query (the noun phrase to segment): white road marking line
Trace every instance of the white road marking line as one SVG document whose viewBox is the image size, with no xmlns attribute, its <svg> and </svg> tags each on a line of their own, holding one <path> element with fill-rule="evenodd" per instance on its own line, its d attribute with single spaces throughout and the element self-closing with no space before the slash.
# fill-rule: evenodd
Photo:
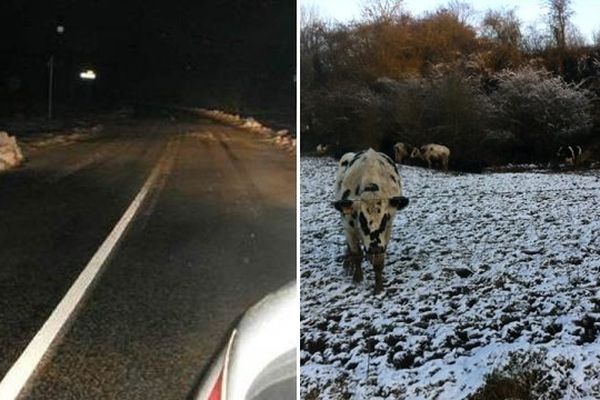
<svg viewBox="0 0 600 400">
<path fill-rule="evenodd" d="M 168 151 L 172 153 L 163 164 L 159 172 L 159 176 L 153 186 L 153 190 L 148 195 L 147 204 L 142 214 L 146 218 L 153 213 L 161 193 L 163 190 L 174 166 L 177 152 L 180 147 L 182 139 L 182 136 L 178 136 L 175 140 L 169 143 Z M 149 219 L 145 218 L 141 225 L 145 227 L 148 220 Z"/>
<path fill-rule="evenodd" d="M 0 399 L 5 400 L 16 399 L 25 386 L 44 356 L 55 341 L 67 323 L 73 315 L 75 310 L 98 275 L 106 261 L 120 240 L 150 190 L 159 176 L 164 163 L 169 162 L 169 158 L 174 156 L 175 152 L 169 150 L 174 143 L 172 139 L 139 192 L 124 214 L 97 251 L 47 320 L 5 376 L 0 383 Z"/>
</svg>

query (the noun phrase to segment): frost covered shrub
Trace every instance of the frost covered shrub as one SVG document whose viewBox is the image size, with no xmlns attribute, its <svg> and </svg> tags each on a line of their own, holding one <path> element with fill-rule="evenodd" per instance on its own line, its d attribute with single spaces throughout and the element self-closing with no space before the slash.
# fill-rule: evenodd
<svg viewBox="0 0 600 400">
<path fill-rule="evenodd" d="M 381 105 L 378 96 L 366 86 L 355 84 L 344 84 L 322 92 L 312 97 L 310 110 L 312 125 L 310 129 L 310 134 L 302 136 L 307 141 L 307 145 L 313 147 L 318 143 L 330 143 L 334 145 L 337 153 L 372 147 L 376 149 L 380 148 L 383 133 L 380 127 L 380 111 Z"/>
<path fill-rule="evenodd" d="M 480 153 L 489 166 L 496 166 L 505 164 L 514 160 L 512 156 L 513 150 L 518 144 L 515 134 L 506 130 L 492 128 L 485 133 L 480 143 Z"/>
<path fill-rule="evenodd" d="M 486 377 L 485 385 L 469 398 L 469 400 L 501 400 L 508 399 L 531 400 L 543 399 L 548 400 L 557 400 L 563 398 L 562 390 L 554 385 L 552 379 L 552 373 L 549 367 L 545 365 L 546 351 L 537 351 L 535 352 L 514 352 L 509 355 L 509 359 L 506 365 L 502 368 L 497 369 Z"/>
<path fill-rule="evenodd" d="M 452 153 L 450 160 L 451 168 L 462 170 L 478 170 L 485 165 L 501 165 L 510 162 L 546 161 L 552 158 L 560 145 L 584 143 L 592 128 L 593 94 L 543 70 L 527 67 L 516 71 L 505 71 L 495 74 L 487 86 L 483 85 L 481 79 L 467 70 L 434 69 L 427 78 L 415 77 L 398 80 L 380 78 L 369 84 L 339 83 L 332 88 L 303 95 L 303 121 L 311 121 L 310 132 L 303 132 L 304 150 L 313 149 L 319 143 L 330 143 L 336 145 L 338 155 L 344 152 L 371 147 L 391 153 L 393 144 L 400 141 L 416 145 L 436 143 L 448 146 Z"/>
<path fill-rule="evenodd" d="M 492 111 L 492 106 L 488 98 L 481 90 L 477 80 L 461 74 L 438 74 L 426 79 L 410 79 L 399 82 L 387 80 L 379 80 L 376 87 L 383 97 L 382 102 L 384 121 L 389 121 L 387 125 L 383 124 L 382 128 L 387 132 L 388 142 L 401 141 L 419 145 L 433 142 L 447 145 L 452 151 L 451 162 L 454 168 L 466 167 L 470 162 L 483 162 L 480 144 L 487 129 Z"/>
<path fill-rule="evenodd" d="M 335 145 L 338 153 L 371 147 L 392 153 L 392 145 L 400 140 L 417 146 L 432 142 L 447 145 L 452 151 L 451 163 L 455 169 L 474 161 L 481 162 L 480 144 L 486 133 L 493 107 L 488 98 L 481 90 L 477 80 L 458 74 L 440 74 L 429 78 L 410 78 L 400 81 L 387 78 L 380 78 L 369 85 L 349 84 L 338 85 L 333 89 L 303 95 L 303 121 L 310 121 L 310 130 L 303 133 L 304 150 L 311 150 L 319 143 L 331 143 Z"/>
<path fill-rule="evenodd" d="M 566 82 L 560 77 L 554 76 L 544 70 L 527 67 L 514 71 L 505 71 L 495 74 L 497 89 L 491 93 L 490 98 L 496 110 L 495 116 L 497 125 L 515 135 L 517 144 L 513 156 L 518 160 L 526 161 L 547 159 L 554 154 L 558 145 L 570 143 L 583 137 L 588 134 L 592 125 L 592 105 L 593 95 L 588 91 Z"/>
<path fill-rule="evenodd" d="M 427 98 L 427 112 L 424 117 L 427 130 L 428 141 L 444 144 L 451 148 L 455 167 L 473 162 L 483 161 L 480 147 L 481 141 L 487 128 L 492 111 L 492 107 L 487 97 L 480 89 L 479 83 L 475 79 L 455 74 L 439 76 L 429 81 L 426 86 Z"/>
<path fill-rule="evenodd" d="M 387 78 L 380 78 L 372 84 L 371 88 L 379 96 L 381 108 L 380 112 L 382 116 L 381 123 L 381 128 L 383 132 L 383 145 L 390 151 L 394 144 L 399 141 L 415 144 L 422 138 L 425 130 L 423 123 L 423 118 L 427 104 L 421 79 L 410 79 L 398 81 Z"/>
</svg>

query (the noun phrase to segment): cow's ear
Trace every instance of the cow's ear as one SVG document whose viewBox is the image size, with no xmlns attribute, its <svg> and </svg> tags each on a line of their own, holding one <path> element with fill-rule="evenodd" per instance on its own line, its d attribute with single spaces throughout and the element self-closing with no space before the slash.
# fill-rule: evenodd
<svg viewBox="0 0 600 400">
<path fill-rule="evenodd" d="M 352 211 L 353 200 L 339 200 L 334 202 L 333 201 L 333 205 L 336 209 L 336 210 L 340 211 L 345 214 L 350 214 Z"/>
<path fill-rule="evenodd" d="M 409 203 L 409 199 L 405 197 L 401 196 L 397 196 L 390 199 L 390 205 L 394 207 L 398 210 L 401 210 L 405 208 Z"/>
</svg>

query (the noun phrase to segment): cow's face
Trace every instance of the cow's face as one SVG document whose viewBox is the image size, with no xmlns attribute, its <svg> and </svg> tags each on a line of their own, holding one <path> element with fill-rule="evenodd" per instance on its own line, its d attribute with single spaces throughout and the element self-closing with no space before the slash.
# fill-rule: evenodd
<svg viewBox="0 0 600 400">
<path fill-rule="evenodd" d="M 569 151 L 568 147 L 566 147 L 560 146 L 556 154 L 557 157 L 563 159 L 572 156 L 570 151 Z"/>
<path fill-rule="evenodd" d="M 410 157 L 413 158 L 422 158 L 422 155 L 418 147 L 414 147 L 411 152 Z"/>
<path fill-rule="evenodd" d="M 366 253 L 369 255 L 375 255 L 384 253 L 390 238 L 392 221 L 396 212 L 406 207 L 409 201 L 406 197 L 398 196 L 390 199 L 372 199 L 368 200 L 364 199 L 355 201 L 349 200 L 341 200 L 333 204 L 337 209 L 346 215 L 344 216 L 356 230 Z"/>
<path fill-rule="evenodd" d="M 389 238 L 387 234 L 390 229 L 393 216 L 395 215 L 395 210 L 389 206 L 389 201 L 385 200 L 372 200 L 370 201 L 362 201 L 358 202 L 358 224 L 361 240 L 365 248 L 366 254 L 374 254 L 383 253 L 386 249 Z"/>
<path fill-rule="evenodd" d="M 566 164 L 573 165 L 575 161 L 576 151 L 576 147 L 575 149 L 571 146 L 561 146 L 558 150 L 556 155 L 558 159 L 566 163 Z"/>
</svg>

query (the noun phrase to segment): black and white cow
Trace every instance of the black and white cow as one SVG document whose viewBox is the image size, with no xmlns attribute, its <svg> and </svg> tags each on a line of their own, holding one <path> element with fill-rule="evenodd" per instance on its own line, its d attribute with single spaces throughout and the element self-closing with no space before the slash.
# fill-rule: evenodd
<svg viewBox="0 0 600 400">
<path fill-rule="evenodd" d="M 577 166 L 580 164 L 582 153 L 582 148 L 579 146 L 560 146 L 557 152 L 557 157 L 564 162 L 569 165 L 573 166 Z"/>
<path fill-rule="evenodd" d="M 380 292 L 383 288 L 383 278 L 382 273 L 385 261 L 385 252 L 391 236 L 393 220 L 397 211 L 406 207 L 410 201 L 402 195 L 402 188 L 400 176 L 393 160 L 386 155 L 371 149 L 354 153 L 346 153 L 340 160 L 336 178 L 335 189 L 336 200 L 333 205 L 341 214 L 348 246 L 344 266 L 347 271 L 353 273 L 354 282 L 362 281 L 363 277 L 361 263 L 363 256 L 363 248 L 375 271 L 375 291 Z"/>
</svg>

